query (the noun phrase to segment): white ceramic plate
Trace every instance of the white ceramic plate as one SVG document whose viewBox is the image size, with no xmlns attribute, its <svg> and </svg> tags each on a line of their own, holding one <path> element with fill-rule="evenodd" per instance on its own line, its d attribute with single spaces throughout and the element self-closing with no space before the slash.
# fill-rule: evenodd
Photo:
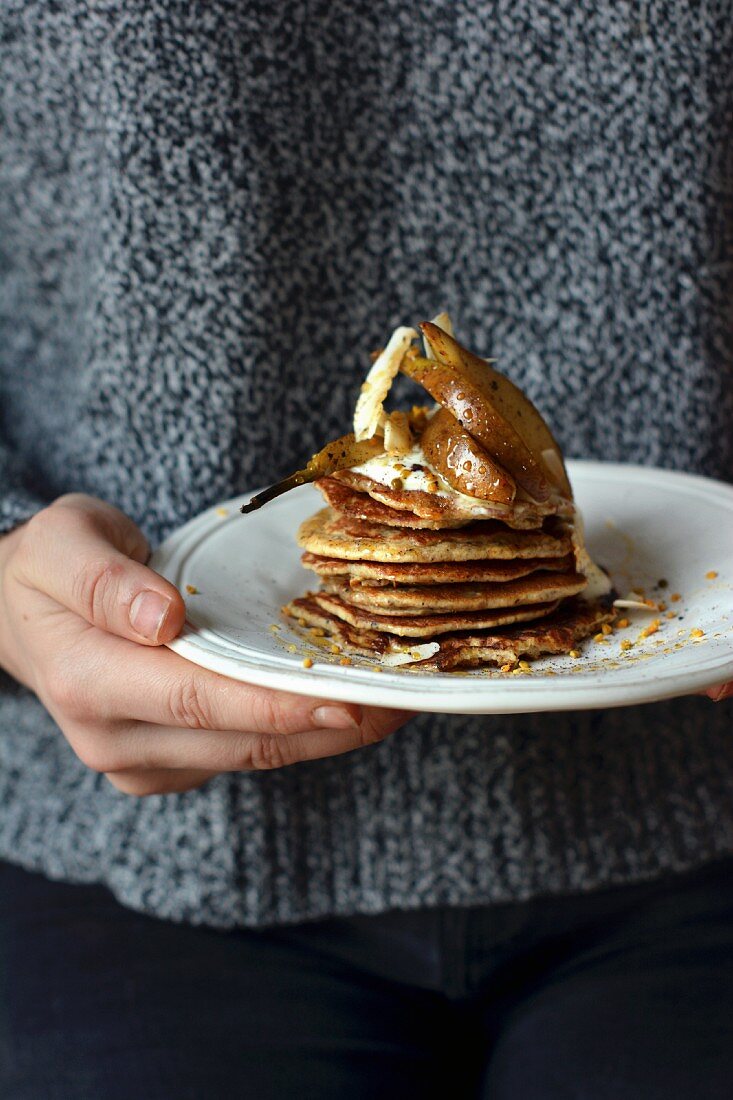
<svg viewBox="0 0 733 1100">
<path fill-rule="evenodd" d="M 564 710 L 629 705 L 681 695 L 733 679 L 733 487 L 699 477 L 655 469 L 590 462 L 570 462 L 569 470 L 578 502 L 585 516 L 589 547 L 594 558 L 609 570 L 621 595 L 640 585 L 654 599 L 667 601 L 671 619 L 662 612 L 659 632 L 639 641 L 639 634 L 654 616 L 640 611 L 621 612 L 631 620 L 628 628 L 616 630 L 606 643 L 586 641 L 579 657 L 546 658 L 532 663 L 531 672 L 515 675 L 493 670 L 445 674 L 404 669 L 380 670 L 365 657 L 344 668 L 330 652 L 280 614 L 281 605 L 315 585 L 315 576 L 302 568 L 294 535 L 300 522 L 324 503 L 313 487 L 300 488 L 246 517 L 237 510 L 250 493 L 209 509 L 174 533 L 153 555 L 151 566 L 178 586 L 187 601 L 187 624 L 171 648 L 192 662 L 238 680 L 340 700 L 434 712 L 499 713 Z M 620 649 L 623 638 L 635 643 L 629 650 Z M 703 637 L 691 638 L 691 630 L 703 630 Z M 303 667 L 304 658 L 312 659 L 312 668 Z"/>
</svg>

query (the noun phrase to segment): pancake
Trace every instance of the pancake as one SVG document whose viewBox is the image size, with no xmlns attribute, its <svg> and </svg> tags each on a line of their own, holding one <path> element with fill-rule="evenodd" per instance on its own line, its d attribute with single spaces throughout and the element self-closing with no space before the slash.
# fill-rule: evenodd
<svg viewBox="0 0 733 1100">
<path fill-rule="evenodd" d="M 359 630 L 375 630 L 410 638 L 425 639 L 453 631 L 493 629 L 499 626 L 540 618 L 554 610 L 560 601 L 525 605 L 518 607 L 483 611 L 446 613 L 437 615 L 388 615 L 371 613 L 347 603 L 336 594 L 319 592 L 310 594 L 319 606 Z"/>
<path fill-rule="evenodd" d="M 433 616 L 438 613 L 468 612 L 552 602 L 576 595 L 586 586 L 586 578 L 578 573 L 555 574 L 538 572 L 531 576 L 502 584 L 452 584 L 447 585 L 387 587 L 352 586 L 342 581 L 327 581 L 324 590 L 339 597 L 347 604 L 381 615 L 397 616 L 406 615 Z"/>
<path fill-rule="evenodd" d="M 561 572 L 572 572 L 576 568 L 573 554 L 555 558 L 533 558 L 510 561 L 493 560 L 483 561 L 421 563 L 402 562 L 395 563 L 360 561 L 348 561 L 344 559 L 324 557 L 306 551 L 301 558 L 303 565 L 323 577 L 348 577 L 352 588 L 363 583 L 373 587 L 394 584 L 421 585 L 484 582 L 504 583 L 533 573 L 538 570 Z"/>
<path fill-rule="evenodd" d="M 614 609 L 604 601 L 586 602 L 580 598 L 565 602 L 540 622 L 474 634 L 467 632 L 444 635 L 438 639 L 440 648 L 434 656 L 409 666 L 418 670 L 449 671 L 464 668 L 476 668 L 491 665 L 516 665 L 520 659 L 535 659 L 545 655 L 566 654 L 584 639 L 596 633 L 604 623 L 613 620 Z M 309 595 L 293 601 L 283 609 L 285 613 L 309 626 L 319 628 L 350 652 L 377 658 L 399 645 L 398 639 L 382 631 L 357 629 L 323 608 Z"/>
<path fill-rule="evenodd" d="M 480 560 L 513 560 L 519 558 L 557 557 L 568 553 L 572 543 L 568 533 L 551 519 L 549 529 L 540 531 L 511 531 L 501 524 L 487 521 L 447 531 L 409 530 L 363 521 L 350 520 L 327 508 L 304 520 L 298 532 L 298 543 L 305 550 L 319 556 L 357 561 L 424 563 L 461 562 Z"/>
<path fill-rule="evenodd" d="M 579 599 L 565 602 L 551 615 L 539 622 L 494 633 L 468 634 L 449 636 L 441 639 L 439 651 L 432 657 L 411 666 L 415 668 L 448 671 L 460 668 L 481 667 L 489 664 L 514 665 L 521 659 L 535 659 L 545 655 L 569 653 L 580 642 L 599 631 L 602 625 L 613 620 L 615 613 L 610 602 L 598 601 L 589 602 Z"/>
<path fill-rule="evenodd" d="M 416 329 L 400 326 L 374 362 L 361 389 L 351 432 L 325 445 L 301 468 L 257 495 L 241 511 L 250 512 L 301 484 L 315 484 L 328 505 L 302 523 L 297 536 L 303 564 L 317 575 L 322 588 L 292 601 L 282 611 L 310 628 L 313 642 L 337 653 L 344 651 L 377 656 L 386 667 L 412 662 L 418 668 L 443 670 L 499 663 L 513 665 L 520 657 L 567 651 L 613 615 L 605 600 L 611 580 L 589 559 L 559 447 L 536 409 L 513 384 L 452 340 L 447 314 L 420 326 L 427 340 L 421 350 Z M 420 382 L 439 403 L 434 408 L 386 411 L 384 402 L 399 371 Z"/>
<path fill-rule="evenodd" d="M 522 530 L 541 528 L 545 515 L 529 505 L 502 506 L 476 500 L 475 508 L 458 507 L 456 494 L 441 496 L 421 491 L 391 490 L 367 478 L 361 478 L 375 488 L 372 492 L 360 492 L 334 477 L 320 478 L 315 484 L 329 504 L 341 514 L 395 526 L 419 529 L 441 529 L 459 527 L 474 522 L 499 519 L 510 528 Z M 410 510 L 409 496 L 414 498 L 415 510 Z"/>
<path fill-rule="evenodd" d="M 315 483 L 329 505 L 342 515 L 385 525 L 413 529 L 431 529 L 435 530 L 464 526 L 472 521 L 470 516 L 453 519 L 439 515 L 433 518 L 424 517 L 407 510 L 400 511 L 374 499 L 366 493 L 359 492 L 341 483 L 334 478 L 329 477 L 320 479 Z"/>
<path fill-rule="evenodd" d="M 384 485 L 365 475 L 348 469 L 336 472 L 329 480 L 336 480 L 353 489 L 363 493 L 395 510 L 411 512 L 422 518 L 445 521 L 470 521 L 489 518 L 499 519 L 513 527 L 522 529 L 540 527 L 545 516 L 568 510 L 568 502 L 554 499 L 542 504 L 535 502 L 516 500 L 510 504 L 478 498 L 471 498 L 455 491 L 430 493 L 424 490 L 396 488 Z"/>
<path fill-rule="evenodd" d="M 343 645 L 351 652 L 369 656 L 378 655 L 387 651 L 395 640 L 391 635 L 369 630 L 359 630 L 321 607 L 310 594 L 293 600 L 282 608 L 283 613 L 296 620 L 301 624 L 325 630 L 329 638 L 337 641 Z"/>
</svg>

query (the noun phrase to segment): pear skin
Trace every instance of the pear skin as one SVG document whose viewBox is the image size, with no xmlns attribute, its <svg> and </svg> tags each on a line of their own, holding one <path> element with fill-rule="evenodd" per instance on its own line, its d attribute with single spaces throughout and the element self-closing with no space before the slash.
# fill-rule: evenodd
<svg viewBox="0 0 733 1100">
<path fill-rule="evenodd" d="M 343 469 L 359 465 L 384 452 L 384 442 L 381 436 L 375 436 L 363 441 L 356 441 L 352 432 L 329 443 L 312 457 L 303 469 L 299 470 L 251 498 L 247 504 L 241 506 L 240 511 L 246 514 L 255 511 L 273 499 L 301 485 L 309 483 Z"/>
<path fill-rule="evenodd" d="M 421 438 L 421 446 L 427 460 L 456 491 L 476 498 L 510 504 L 516 496 L 516 482 L 459 423 L 451 412 L 441 407 L 429 420 Z"/>
<path fill-rule="evenodd" d="M 441 328 L 428 321 L 419 326 L 436 356 L 435 361 L 413 356 L 404 358 L 402 370 L 425 388 L 437 401 L 451 412 L 465 429 L 516 481 L 517 485 L 539 503 L 547 500 L 553 486 L 570 500 L 572 495 L 559 448 L 549 428 L 534 405 L 513 383 L 484 360 L 472 354 Z M 549 464 L 543 456 L 544 451 L 553 452 L 558 460 Z"/>
</svg>

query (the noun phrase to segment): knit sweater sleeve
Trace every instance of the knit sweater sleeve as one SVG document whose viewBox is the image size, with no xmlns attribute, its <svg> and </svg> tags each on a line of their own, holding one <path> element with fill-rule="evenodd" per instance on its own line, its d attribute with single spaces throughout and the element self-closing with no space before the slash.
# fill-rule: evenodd
<svg viewBox="0 0 733 1100">
<path fill-rule="evenodd" d="M 0 435 L 0 535 L 5 534 L 27 520 L 44 505 L 44 501 L 27 487 L 22 464 Z"/>
</svg>

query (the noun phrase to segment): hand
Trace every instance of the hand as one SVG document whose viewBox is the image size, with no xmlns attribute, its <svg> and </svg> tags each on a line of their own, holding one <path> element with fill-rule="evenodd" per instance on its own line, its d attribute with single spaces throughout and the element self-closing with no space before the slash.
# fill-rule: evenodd
<svg viewBox="0 0 733 1100">
<path fill-rule="evenodd" d="M 733 681 L 731 681 L 706 690 L 703 694 L 705 694 L 715 702 L 720 702 L 733 696 Z"/>
<path fill-rule="evenodd" d="M 319 700 L 239 683 L 193 665 L 161 645 L 176 636 L 184 623 L 184 602 L 174 586 L 145 566 L 149 550 L 139 529 L 117 509 L 92 497 L 76 494 L 61 497 L 20 528 L 0 539 L 0 665 L 39 695 L 80 759 L 91 769 L 105 774 L 119 790 L 136 796 L 190 790 L 220 772 L 271 768 L 341 753 L 382 740 L 410 717 L 406 713 Z"/>
</svg>

